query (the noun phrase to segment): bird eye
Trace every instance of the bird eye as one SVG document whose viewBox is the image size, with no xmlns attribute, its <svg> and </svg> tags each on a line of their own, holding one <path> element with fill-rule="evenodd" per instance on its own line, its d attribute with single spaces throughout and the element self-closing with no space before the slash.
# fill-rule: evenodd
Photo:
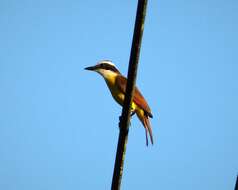
<svg viewBox="0 0 238 190">
<path fill-rule="evenodd" d="M 109 70 L 109 68 L 107 64 L 103 63 L 102 62 L 101 66 L 103 69 L 108 70 Z"/>
</svg>

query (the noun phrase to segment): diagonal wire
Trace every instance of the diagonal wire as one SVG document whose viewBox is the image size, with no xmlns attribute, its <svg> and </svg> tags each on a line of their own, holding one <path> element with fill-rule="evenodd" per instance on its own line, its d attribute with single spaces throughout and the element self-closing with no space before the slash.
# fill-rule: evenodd
<svg viewBox="0 0 238 190">
<path fill-rule="evenodd" d="M 124 162 L 128 137 L 130 117 L 130 109 L 134 92 L 135 82 L 136 84 L 137 69 L 139 60 L 140 50 L 144 26 L 145 15 L 146 15 L 147 0 L 138 0 L 136 19 L 134 28 L 134 32 L 131 50 L 129 64 L 127 79 L 127 83 L 126 92 L 125 98 L 119 125 L 120 130 L 119 135 L 118 143 L 113 175 L 111 189 L 114 190 L 119 190 L 121 185 L 121 182 L 123 171 Z"/>
<path fill-rule="evenodd" d="M 235 189 L 233 190 L 238 190 L 238 174 L 236 180 Z"/>
</svg>

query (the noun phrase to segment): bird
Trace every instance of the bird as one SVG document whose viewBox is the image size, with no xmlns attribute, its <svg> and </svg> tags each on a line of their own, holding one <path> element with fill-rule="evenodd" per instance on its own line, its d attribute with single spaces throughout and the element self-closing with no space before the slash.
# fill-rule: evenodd
<svg viewBox="0 0 238 190">
<path fill-rule="evenodd" d="M 108 60 L 101 60 L 103 61 L 99 61 L 96 65 L 87 67 L 86 66 L 85 70 L 94 71 L 100 74 L 104 79 L 115 101 L 122 106 L 125 98 L 126 90 L 127 78 L 120 73 L 120 72 L 112 61 Z M 153 142 L 153 137 L 152 130 L 149 118 L 153 118 L 153 116 L 150 108 L 148 104 L 143 96 L 137 87 L 135 87 L 134 94 L 132 99 L 131 112 L 131 116 L 135 114 L 136 114 L 139 119 L 144 127 L 145 131 L 146 139 L 146 144 L 148 147 L 148 132 L 149 134 L 151 143 L 153 146 L 154 140 Z"/>
</svg>

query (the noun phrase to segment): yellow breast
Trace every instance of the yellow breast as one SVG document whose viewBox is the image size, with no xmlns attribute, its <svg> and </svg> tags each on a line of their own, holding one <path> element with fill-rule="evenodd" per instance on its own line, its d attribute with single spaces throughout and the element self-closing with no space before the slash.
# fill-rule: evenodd
<svg viewBox="0 0 238 190">
<path fill-rule="evenodd" d="M 110 77 L 110 79 L 106 80 L 107 85 L 113 97 L 116 101 L 118 103 L 119 103 L 122 107 L 123 103 L 125 97 L 124 95 L 120 90 L 116 84 L 116 77 Z"/>
<path fill-rule="evenodd" d="M 107 70 L 103 70 L 99 72 L 103 77 L 104 78 L 111 93 L 116 102 L 120 104 L 122 107 L 124 100 L 125 96 L 123 92 L 121 90 L 116 83 L 116 78 L 118 75 L 117 73 Z M 132 102 L 132 110 L 134 110 L 138 108 L 134 102 Z"/>
<path fill-rule="evenodd" d="M 123 104 L 125 97 L 124 93 L 123 93 L 117 85 L 116 82 L 116 77 L 110 77 L 108 78 L 106 79 L 108 80 L 105 79 L 106 82 L 108 87 L 109 88 L 112 95 L 116 102 L 120 104 L 122 107 L 123 105 Z M 135 110 L 137 107 L 135 103 L 133 101 L 132 103 L 132 110 Z"/>
</svg>

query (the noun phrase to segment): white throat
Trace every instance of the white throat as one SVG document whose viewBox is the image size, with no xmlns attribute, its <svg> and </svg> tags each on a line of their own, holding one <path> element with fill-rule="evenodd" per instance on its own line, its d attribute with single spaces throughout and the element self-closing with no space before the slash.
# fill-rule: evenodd
<svg viewBox="0 0 238 190">
<path fill-rule="evenodd" d="M 97 72 L 101 75 L 106 79 L 111 79 L 113 77 L 117 76 L 118 74 L 110 70 L 100 69 L 99 69 L 95 72 Z"/>
</svg>

